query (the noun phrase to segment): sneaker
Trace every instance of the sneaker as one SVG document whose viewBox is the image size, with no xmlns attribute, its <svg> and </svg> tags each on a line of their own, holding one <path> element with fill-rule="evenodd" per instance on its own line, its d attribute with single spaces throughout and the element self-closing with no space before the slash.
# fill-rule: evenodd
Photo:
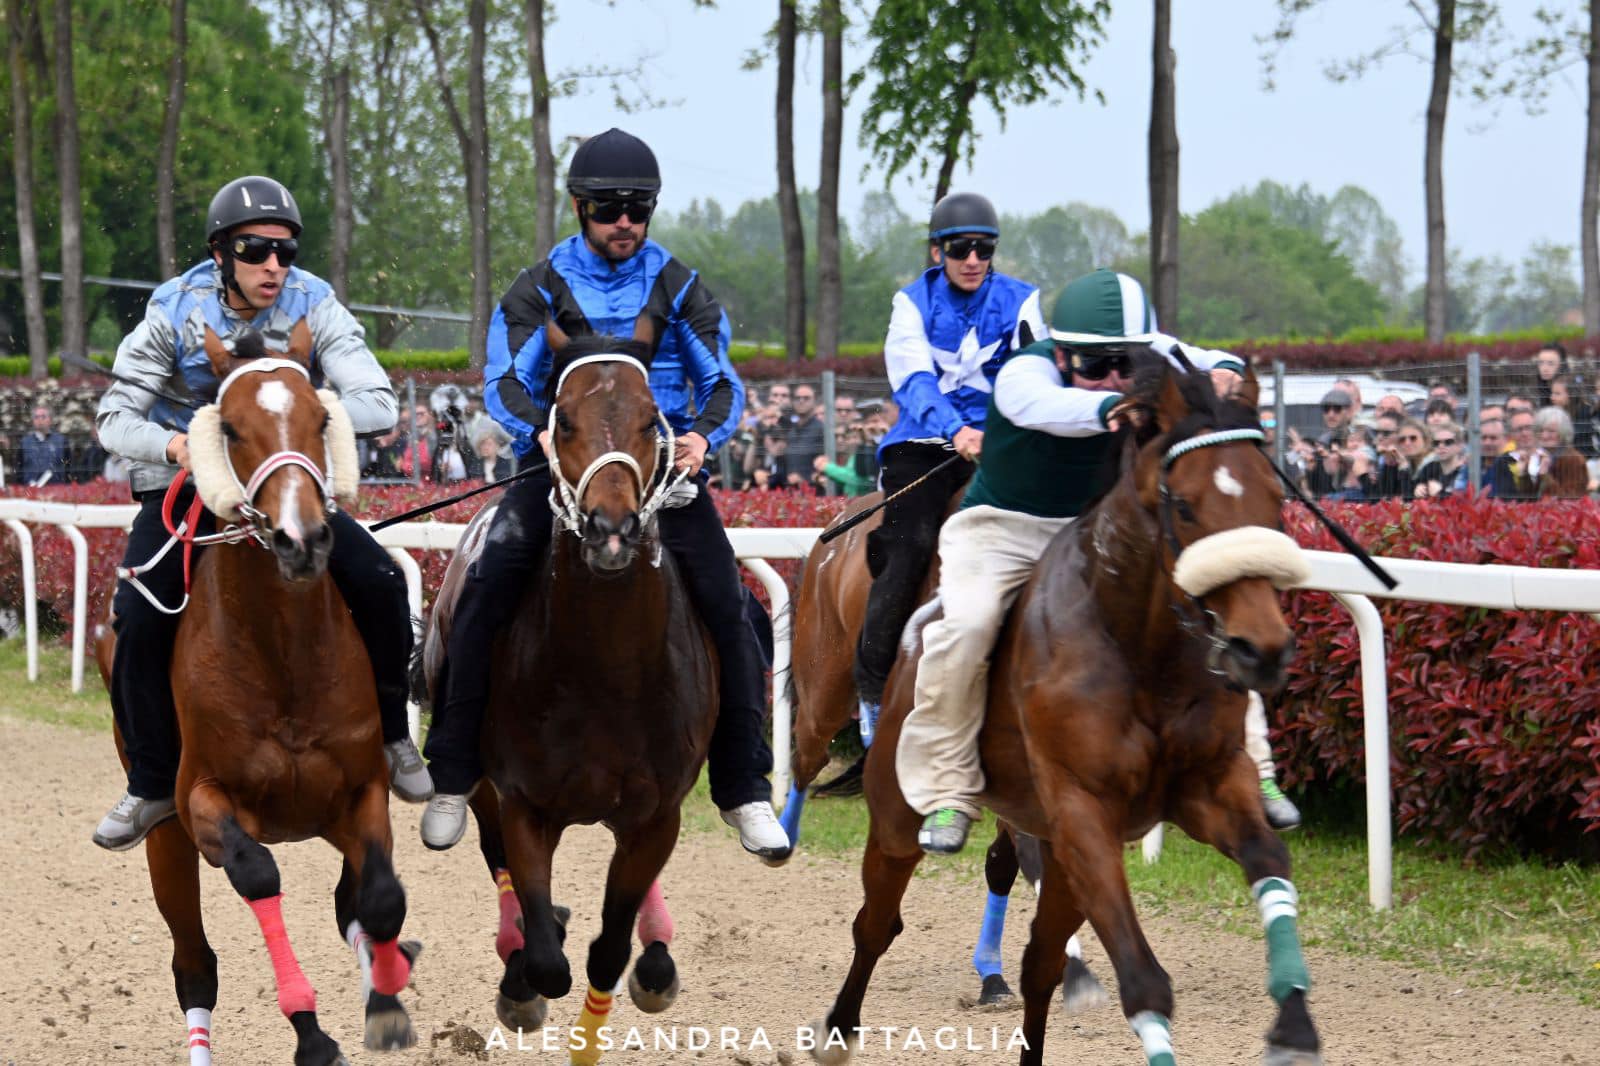
<svg viewBox="0 0 1600 1066">
<path fill-rule="evenodd" d="M 1284 794 L 1273 778 L 1262 778 L 1260 782 L 1261 799 L 1264 812 L 1269 825 L 1275 830 L 1286 831 L 1297 828 L 1301 822 L 1301 815 L 1294 803 Z"/>
<path fill-rule="evenodd" d="M 144 799 L 129 792 L 125 794 L 99 823 L 92 836 L 93 842 L 103 848 L 114 851 L 124 851 L 141 842 L 153 828 L 176 814 L 175 800 L 171 797 L 160 799 Z"/>
<path fill-rule="evenodd" d="M 390 785 L 394 793 L 406 802 L 421 803 L 430 799 L 435 791 L 431 776 L 413 741 L 408 736 L 384 745 L 384 755 L 390 774 Z"/>
<path fill-rule="evenodd" d="M 466 828 L 468 812 L 468 794 L 435 793 L 430 799 L 421 819 L 420 833 L 423 844 L 430 849 L 440 851 L 448 850 L 461 840 Z"/>
<path fill-rule="evenodd" d="M 859 710 L 858 725 L 861 741 L 864 748 L 870 748 L 875 734 L 877 721 L 880 711 L 880 704 L 862 699 L 859 703 Z"/>
<path fill-rule="evenodd" d="M 741 844 L 746 851 L 756 855 L 770 865 L 777 866 L 787 861 L 793 850 L 791 842 L 778 820 L 769 801 L 754 801 L 720 812 L 723 822 L 738 830 Z"/>
<path fill-rule="evenodd" d="M 926 816 L 918 833 L 918 843 L 924 852 L 935 854 L 955 854 L 963 849 L 973 819 L 961 810 L 950 808 L 941 808 Z"/>
</svg>

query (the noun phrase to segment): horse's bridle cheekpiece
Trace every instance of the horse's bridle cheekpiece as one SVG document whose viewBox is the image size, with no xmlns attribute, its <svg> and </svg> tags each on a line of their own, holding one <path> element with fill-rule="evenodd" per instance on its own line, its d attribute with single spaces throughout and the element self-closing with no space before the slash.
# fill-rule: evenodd
<svg viewBox="0 0 1600 1066">
<path fill-rule="evenodd" d="M 550 498 L 550 505 L 561 527 L 581 537 L 587 520 L 581 509 L 581 502 L 590 483 L 600 470 L 611 464 L 621 464 L 631 472 L 641 496 L 638 516 L 641 528 L 648 529 L 672 490 L 688 478 L 688 470 L 680 471 L 674 476 L 655 476 L 670 468 L 675 455 L 675 436 L 672 427 L 658 407 L 656 414 L 661 430 L 657 440 L 661 456 L 653 473 L 654 485 L 650 486 L 637 460 L 625 451 L 614 450 L 601 454 L 590 463 L 574 486 L 561 470 L 554 437 L 550 441 L 549 464 L 553 482 Z M 648 387 L 648 372 L 641 361 L 621 353 L 601 353 L 577 358 L 563 370 L 553 393 L 558 396 L 568 377 L 574 370 L 589 364 L 610 363 L 632 366 L 644 377 Z M 558 406 L 552 402 L 549 424 L 556 423 Z"/>
</svg>

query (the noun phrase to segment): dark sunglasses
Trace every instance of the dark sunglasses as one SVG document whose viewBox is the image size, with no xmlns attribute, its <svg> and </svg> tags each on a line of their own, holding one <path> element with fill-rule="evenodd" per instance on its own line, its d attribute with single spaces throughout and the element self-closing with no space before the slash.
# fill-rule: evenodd
<svg viewBox="0 0 1600 1066">
<path fill-rule="evenodd" d="M 964 261 L 976 250 L 979 259 L 983 261 L 991 260 L 996 252 L 998 241 L 994 238 L 975 238 L 957 237 L 944 239 L 940 246 L 945 257 L 955 261 Z"/>
<path fill-rule="evenodd" d="M 654 212 L 655 204 L 653 200 L 635 199 L 619 199 L 617 200 L 586 200 L 581 202 L 584 216 L 594 222 L 607 225 L 617 223 L 625 214 L 633 223 L 646 223 Z"/>
<path fill-rule="evenodd" d="M 1451 437 L 1452 438 L 1435 438 L 1435 444 L 1439 446 L 1453 446 L 1460 442 L 1455 438 Z"/>
<path fill-rule="evenodd" d="M 298 252 L 298 241 L 293 238 L 275 238 L 254 234 L 239 234 L 230 238 L 230 252 L 235 259 L 250 265 L 264 264 L 270 255 L 276 254 L 279 264 L 286 268 L 293 264 Z"/>
<path fill-rule="evenodd" d="M 1396 435 L 1396 430 L 1375 429 L 1374 432 L 1377 437 L 1391 437 Z"/>
<path fill-rule="evenodd" d="M 1321 409 L 1324 414 L 1332 412 L 1342 412 L 1348 409 L 1347 407 L 1339 405 L 1328 405 L 1324 404 Z"/>
<path fill-rule="evenodd" d="M 1073 371 L 1084 379 L 1094 381 L 1103 380 L 1114 372 L 1125 376 L 1130 373 L 1132 364 L 1131 357 L 1124 351 L 1100 354 L 1091 354 L 1079 351 L 1073 354 L 1072 363 Z"/>
</svg>

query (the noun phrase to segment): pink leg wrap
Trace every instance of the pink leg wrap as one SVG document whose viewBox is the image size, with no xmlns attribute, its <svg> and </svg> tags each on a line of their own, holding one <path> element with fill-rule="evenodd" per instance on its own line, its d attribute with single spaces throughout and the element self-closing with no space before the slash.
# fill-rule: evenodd
<svg viewBox="0 0 1600 1066">
<path fill-rule="evenodd" d="M 507 869 L 501 868 L 495 871 L 495 880 L 498 890 L 499 924 L 495 945 L 502 963 L 506 962 L 512 953 L 523 948 L 525 943 L 524 936 L 517 923 L 521 916 L 521 908 L 513 886 L 511 875 Z"/>
<path fill-rule="evenodd" d="M 411 969 L 410 962 L 399 949 L 396 940 L 372 941 L 372 988 L 382 995 L 396 995 L 403 990 L 408 982 Z"/>
<path fill-rule="evenodd" d="M 285 929 L 281 911 L 282 893 L 270 898 L 246 901 L 255 915 L 264 937 L 274 971 L 280 1009 L 286 1017 L 301 1011 L 316 1011 L 315 991 L 304 975 L 296 959 Z"/>
<path fill-rule="evenodd" d="M 674 932 L 673 919 L 668 911 L 660 884 L 658 879 L 652 883 L 641 905 L 638 917 L 637 930 L 640 943 L 645 947 L 656 941 L 670 945 Z"/>
</svg>

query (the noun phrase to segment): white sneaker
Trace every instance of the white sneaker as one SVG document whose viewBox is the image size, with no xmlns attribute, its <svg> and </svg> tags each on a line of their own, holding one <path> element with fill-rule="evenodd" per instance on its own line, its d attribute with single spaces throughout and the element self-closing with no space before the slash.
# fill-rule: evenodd
<svg viewBox="0 0 1600 1066">
<path fill-rule="evenodd" d="M 739 831 L 740 841 L 745 850 L 756 855 L 769 865 L 780 866 L 789 859 L 793 848 L 769 801 L 754 801 L 720 812 L 722 820 Z"/>
<path fill-rule="evenodd" d="M 422 841 L 429 849 L 440 851 L 447 850 L 460 841 L 466 829 L 468 812 L 468 795 L 436 793 L 428 803 L 421 820 L 420 833 Z"/>
<path fill-rule="evenodd" d="M 93 842 L 103 848 L 115 851 L 127 850 L 139 843 L 157 825 L 176 814 L 175 800 L 171 797 L 152 800 L 139 797 L 127 792 L 100 822 L 92 836 Z"/>
<path fill-rule="evenodd" d="M 434 794 L 434 785 L 430 774 L 412 740 L 408 736 L 384 745 L 385 758 L 390 774 L 390 785 L 395 794 L 407 802 L 419 803 L 429 800 Z"/>
</svg>

